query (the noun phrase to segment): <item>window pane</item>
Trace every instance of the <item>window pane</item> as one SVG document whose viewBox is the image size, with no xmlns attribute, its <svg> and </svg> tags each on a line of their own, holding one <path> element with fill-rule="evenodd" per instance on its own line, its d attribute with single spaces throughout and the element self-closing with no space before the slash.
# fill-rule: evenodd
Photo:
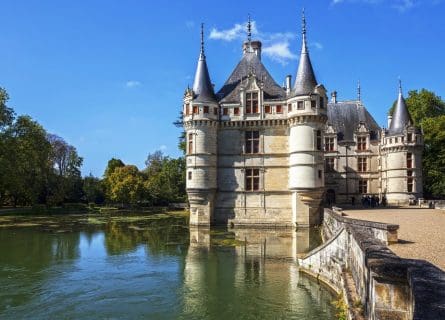
<svg viewBox="0 0 445 320">
<path fill-rule="evenodd" d="M 258 140 L 254 140 L 253 143 L 253 152 L 251 153 L 259 153 L 259 142 Z"/>
</svg>

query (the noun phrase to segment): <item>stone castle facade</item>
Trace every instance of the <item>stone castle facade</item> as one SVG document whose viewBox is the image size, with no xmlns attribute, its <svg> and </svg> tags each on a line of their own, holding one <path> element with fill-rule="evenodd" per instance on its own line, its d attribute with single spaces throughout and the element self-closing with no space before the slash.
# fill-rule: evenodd
<svg viewBox="0 0 445 320">
<path fill-rule="evenodd" d="M 362 195 L 375 195 L 387 199 L 388 204 L 404 204 L 422 195 L 422 176 L 421 159 L 423 147 L 423 137 L 418 128 L 414 127 L 400 89 L 396 107 L 387 129 L 381 129 L 360 100 L 338 102 L 334 91 L 329 102 L 325 87 L 317 82 L 307 47 L 305 18 L 303 14 L 302 46 L 297 74 L 293 85 L 291 76 L 286 76 L 286 84 L 283 88 L 275 82 L 261 61 L 261 42 L 252 40 L 248 23 L 248 38 L 243 45 L 243 56 L 221 89 L 215 94 L 208 70 L 204 48 L 204 37 L 201 29 L 201 48 L 193 88 L 186 89 L 183 106 L 183 124 L 186 132 L 187 152 L 186 160 L 187 172 L 187 192 L 190 204 L 190 224 L 195 225 L 227 224 L 236 225 L 289 226 L 314 226 L 321 222 L 322 205 L 355 201 L 359 202 Z"/>
</svg>

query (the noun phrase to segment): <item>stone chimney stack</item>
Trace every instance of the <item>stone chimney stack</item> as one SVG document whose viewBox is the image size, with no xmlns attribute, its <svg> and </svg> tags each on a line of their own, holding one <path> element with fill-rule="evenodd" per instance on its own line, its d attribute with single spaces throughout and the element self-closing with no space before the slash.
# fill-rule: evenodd
<svg viewBox="0 0 445 320">
<path fill-rule="evenodd" d="M 262 44 L 260 41 L 254 40 L 256 41 L 248 41 L 244 42 L 243 47 L 243 54 L 245 54 L 248 52 L 253 52 L 257 55 L 259 60 L 261 60 L 261 56 Z"/>
<path fill-rule="evenodd" d="M 292 76 L 291 75 L 287 75 L 286 78 L 285 86 L 286 88 L 286 93 L 289 95 L 291 91 L 291 83 L 292 79 L 291 81 Z"/>
<path fill-rule="evenodd" d="M 331 94 L 331 102 L 333 103 L 337 103 L 337 91 L 333 91 Z"/>
</svg>

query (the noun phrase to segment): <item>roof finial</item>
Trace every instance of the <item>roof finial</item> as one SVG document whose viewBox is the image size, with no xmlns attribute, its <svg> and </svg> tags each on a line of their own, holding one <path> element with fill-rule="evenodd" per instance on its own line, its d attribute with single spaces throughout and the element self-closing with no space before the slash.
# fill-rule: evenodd
<svg viewBox="0 0 445 320">
<path fill-rule="evenodd" d="M 399 94 L 402 94 L 402 82 L 400 76 L 399 77 L 398 81 L 399 79 Z"/>
<path fill-rule="evenodd" d="M 204 23 L 201 23 L 201 42 L 200 53 L 202 57 L 205 57 L 204 50 Z"/>
<path fill-rule="evenodd" d="M 302 12 L 302 38 L 303 42 L 302 49 L 302 53 L 307 53 L 308 51 L 307 47 L 306 32 L 306 21 L 305 14 L 305 10 L 303 7 Z"/>
<path fill-rule="evenodd" d="M 357 97 L 359 102 L 361 102 L 361 85 L 360 80 L 358 80 L 357 93 Z"/>
<path fill-rule="evenodd" d="M 249 13 L 248 16 L 247 31 L 248 42 L 250 43 L 251 41 L 252 32 L 251 27 L 252 27 L 251 24 L 251 18 Z"/>
</svg>

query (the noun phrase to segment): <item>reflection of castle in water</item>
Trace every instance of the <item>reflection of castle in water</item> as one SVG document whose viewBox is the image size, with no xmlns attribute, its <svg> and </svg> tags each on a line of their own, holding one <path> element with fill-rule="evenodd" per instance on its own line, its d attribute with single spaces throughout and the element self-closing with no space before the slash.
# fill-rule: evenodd
<svg viewBox="0 0 445 320">
<path fill-rule="evenodd" d="M 229 238 L 234 239 L 235 246 L 218 246 L 214 238 L 221 236 L 221 232 L 203 228 L 190 228 L 190 244 L 185 262 L 183 303 L 184 315 L 203 316 L 215 315 L 222 318 L 247 312 L 252 313 L 264 318 L 269 313 L 274 316 L 283 312 L 282 317 L 303 309 L 307 312 L 316 312 L 316 308 L 312 311 L 306 310 L 304 306 L 320 306 L 330 299 L 328 291 L 320 290 L 319 284 L 299 275 L 296 259 L 298 255 L 309 251 L 320 244 L 319 233 L 313 229 L 306 229 L 297 231 L 289 229 L 233 229 L 228 232 Z M 246 310 L 254 306 L 256 310 Z"/>
</svg>

